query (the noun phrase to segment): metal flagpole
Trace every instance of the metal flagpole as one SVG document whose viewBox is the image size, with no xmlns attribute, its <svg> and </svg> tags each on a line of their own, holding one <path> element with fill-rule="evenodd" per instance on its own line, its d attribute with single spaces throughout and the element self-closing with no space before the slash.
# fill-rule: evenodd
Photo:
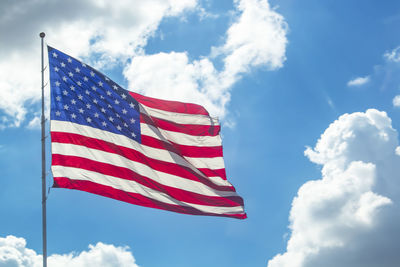
<svg viewBox="0 0 400 267">
<path fill-rule="evenodd" d="M 42 110 L 41 119 L 41 130 L 42 152 L 42 230 L 43 252 L 43 267 L 47 267 L 47 247 L 46 214 L 46 177 L 45 146 L 45 126 L 44 103 L 44 49 L 43 45 L 44 41 L 45 33 L 41 31 L 40 35 L 41 39 L 41 67 L 42 89 L 42 99 L 41 106 Z"/>
</svg>

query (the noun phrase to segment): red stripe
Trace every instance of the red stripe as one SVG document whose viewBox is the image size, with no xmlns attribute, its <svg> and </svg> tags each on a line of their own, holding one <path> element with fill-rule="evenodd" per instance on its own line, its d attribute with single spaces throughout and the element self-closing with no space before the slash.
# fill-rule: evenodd
<svg viewBox="0 0 400 267">
<path fill-rule="evenodd" d="M 166 173 L 174 175 L 202 183 L 211 188 L 222 191 L 235 191 L 234 186 L 222 186 L 214 184 L 213 182 L 204 177 L 187 167 L 172 163 L 158 160 L 150 158 L 135 150 L 123 146 L 119 146 L 112 143 L 97 139 L 84 136 L 78 134 L 59 132 L 51 132 L 52 142 L 65 143 L 80 145 L 90 148 L 112 153 L 120 155 L 130 160 L 138 162 L 146 165 L 153 169 Z"/>
<path fill-rule="evenodd" d="M 199 168 L 198 170 L 205 174 L 208 177 L 221 177 L 222 179 L 227 180 L 226 173 L 225 169 L 213 169 L 203 168 Z"/>
<path fill-rule="evenodd" d="M 172 112 L 190 114 L 196 114 L 205 115 L 209 116 L 209 114 L 205 108 L 199 105 L 190 103 L 184 103 L 176 101 L 163 100 L 145 96 L 133 92 L 129 92 L 132 97 L 134 98 L 140 103 L 148 107 L 162 110 Z"/>
<path fill-rule="evenodd" d="M 220 125 L 205 125 L 183 124 L 179 124 L 174 122 L 153 117 L 151 117 L 141 112 L 140 120 L 145 123 L 165 130 L 182 133 L 190 135 L 199 136 L 215 136 L 219 135 L 220 129 Z"/>
<path fill-rule="evenodd" d="M 239 219 L 243 219 L 247 218 L 246 214 L 220 214 L 208 213 L 202 212 L 194 208 L 190 207 L 176 205 L 164 203 L 159 201 L 148 198 L 136 193 L 130 193 L 107 186 L 98 184 L 88 181 L 77 180 L 73 180 L 63 177 L 54 177 L 54 182 L 53 187 L 59 188 L 63 188 L 74 189 L 92 193 L 137 205 L 165 210 L 172 211 L 185 214 L 230 217 Z"/>
<path fill-rule="evenodd" d="M 223 157 L 222 146 L 206 147 L 202 147 L 183 145 L 177 144 L 172 142 L 168 142 L 149 136 L 141 135 L 141 144 L 155 148 L 168 150 L 182 156 L 188 157 L 199 158 L 204 158 Z"/>
<path fill-rule="evenodd" d="M 149 178 L 136 173 L 130 169 L 96 161 L 85 158 L 73 156 L 68 156 L 57 154 L 52 154 L 52 166 L 62 166 L 78 168 L 96 172 L 102 174 L 136 182 L 144 186 L 166 194 L 177 200 L 190 203 L 202 205 L 213 206 L 234 207 L 243 205 L 243 199 L 238 196 L 229 196 L 225 197 L 215 196 L 208 196 L 172 187 L 161 184 Z"/>
</svg>

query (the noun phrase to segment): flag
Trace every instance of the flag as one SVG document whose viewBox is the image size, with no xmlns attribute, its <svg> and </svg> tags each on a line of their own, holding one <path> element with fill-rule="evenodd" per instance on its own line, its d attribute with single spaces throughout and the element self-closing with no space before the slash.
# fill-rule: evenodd
<svg viewBox="0 0 400 267">
<path fill-rule="evenodd" d="M 53 187 L 81 190 L 137 205 L 187 214 L 220 216 L 245 219 L 243 200 L 227 180 L 224 165 L 219 122 L 214 118 L 200 105 L 156 99 L 125 90 L 106 76 L 88 65 L 53 48 L 48 46 L 51 93 L 51 138 Z"/>
</svg>

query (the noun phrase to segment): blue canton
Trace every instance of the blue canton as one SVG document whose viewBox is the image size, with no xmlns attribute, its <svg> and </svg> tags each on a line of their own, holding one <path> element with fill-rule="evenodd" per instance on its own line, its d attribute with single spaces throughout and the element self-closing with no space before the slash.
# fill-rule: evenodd
<svg viewBox="0 0 400 267">
<path fill-rule="evenodd" d="M 51 96 L 51 120 L 69 121 L 118 134 L 124 135 L 140 143 L 141 139 L 140 132 L 140 117 L 139 104 L 133 97 L 129 95 L 129 91 L 122 88 L 106 76 L 89 66 L 53 48 L 48 47 L 49 66 L 50 70 Z"/>
</svg>

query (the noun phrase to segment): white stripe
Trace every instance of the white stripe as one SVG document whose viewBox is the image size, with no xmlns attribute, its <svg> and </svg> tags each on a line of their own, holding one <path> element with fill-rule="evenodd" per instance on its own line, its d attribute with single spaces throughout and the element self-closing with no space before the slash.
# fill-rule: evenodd
<svg viewBox="0 0 400 267">
<path fill-rule="evenodd" d="M 126 168 L 132 170 L 138 174 L 146 177 L 166 186 L 172 187 L 207 196 L 216 196 L 220 197 L 231 196 L 237 196 L 236 192 L 228 191 L 220 191 L 213 189 L 202 183 L 159 171 L 153 169 L 147 165 L 131 160 L 117 154 L 106 152 L 100 150 L 88 148 L 84 146 L 76 145 L 72 144 L 52 143 L 52 153 L 68 156 L 75 156 L 90 159 L 99 162 L 113 165 L 119 167 Z"/>
<path fill-rule="evenodd" d="M 140 123 L 141 133 L 145 135 L 161 139 L 161 135 L 165 139 L 180 145 L 184 145 L 202 147 L 213 147 L 222 145 L 221 139 L 219 135 L 215 136 L 198 136 L 190 135 L 183 133 L 170 131 L 158 128 L 148 124 L 144 123 Z"/>
<path fill-rule="evenodd" d="M 93 138 L 101 139 L 114 144 L 136 150 L 151 158 L 164 161 L 178 164 L 182 166 L 186 166 L 202 176 L 206 177 L 204 174 L 197 170 L 197 168 L 220 169 L 224 168 L 223 157 L 209 158 L 194 158 L 186 157 L 184 158 L 177 154 L 163 149 L 153 148 L 148 146 L 142 145 L 135 141 L 125 136 L 97 129 L 92 127 L 64 121 L 51 120 L 51 131 L 73 133 L 82 135 Z"/>
<path fill-rule="evenodd" d="M 215 184 L 222 186 L 232 186 L 227 180 L 223 179 L 220 177 L 208 177 L 208 179 L 209 179 Z"/>
<path fill-rule="evenodd" d="M 218 207 L 195 204 L 179 201 L 163 193 L 146 187 L 136 182 L 118 178 L 91 171 L 76 168 L 60 166 L 52 166 L 53 177 L 66 177 L 72 180 L 79 180 L 90 181 L 102 185 L 109 186 L 116 189 L 131 193 L 137 193 L 144 196 L 164 203 L 192 207 L 200 211 L 205 212 L 221 214 L 243 214 L 244 212 L 243 206 L 229 207 Z"/>
<path fill-rule="evenodd" d="M 178 113 L 166 111 L 148 107 L 141 103 L 140 108 L 140 112 L 148 115 L 154 117 L 181 124 L 204 125 L 219 125 L 219 122 L 217 118 L 213 118 L 209 116 L 205 115 L 197 114 L 192 114 Z"/>
</svg>

